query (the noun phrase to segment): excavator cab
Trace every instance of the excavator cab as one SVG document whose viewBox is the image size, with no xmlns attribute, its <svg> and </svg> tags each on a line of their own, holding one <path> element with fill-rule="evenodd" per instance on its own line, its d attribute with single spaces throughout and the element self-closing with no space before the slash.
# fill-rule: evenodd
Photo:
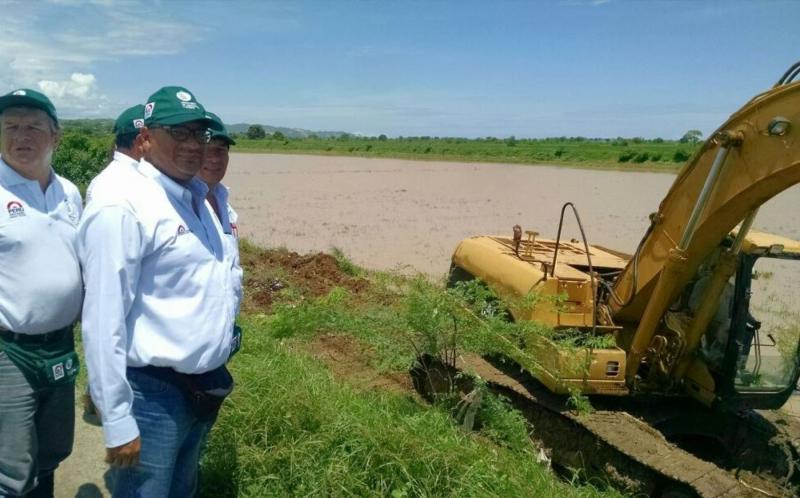
<svg viewBox="0 0 800 498">
<path fill-rule="evenodd" d="M 733 408 L 777 409 L 784 404 L 795 389 L 800 375 L 800 309 L 797 304 L 798 282 L 791 279 L 793 265 L 800 264 L 800 243 L 786 238 L 758 232 L 750 232 L 739 259 L 736 275 L 732 278 L 733 282 L 729 331 L 723 359 L 713 367 L 713 346 L 708 346 L 716 338 L 704 337 L 703 355 L 709 356 L 709 367 L 716 378 L 718 400 L 722 405 Z"/>
</svg>

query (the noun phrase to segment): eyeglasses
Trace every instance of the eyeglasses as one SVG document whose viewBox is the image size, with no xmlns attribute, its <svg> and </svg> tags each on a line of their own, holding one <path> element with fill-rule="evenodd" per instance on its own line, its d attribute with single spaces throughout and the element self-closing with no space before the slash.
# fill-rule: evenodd
<svg viewBox="0 0 800 498">
<path fill-rule="evenodd" d="M 179 142 L 183 142 L 187 140 L 191 137 L 198 143 L 203 144 L 209 144 L 211 137 L 211 131 L 205 128 L 196 129 L 192 129 L 182 126 L 169 126 L 163 125 L 152 127 L 153 128 L 159 128 L 163 129 L 175 140 Z"/>
</svg>

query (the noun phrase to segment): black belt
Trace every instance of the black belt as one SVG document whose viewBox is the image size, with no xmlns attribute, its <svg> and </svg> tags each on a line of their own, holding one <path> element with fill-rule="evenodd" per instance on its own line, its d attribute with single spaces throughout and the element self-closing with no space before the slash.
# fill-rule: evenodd
<svg viewBox="0 0 800 498">
<path fill-rule="evenodd" d="M 185 374 L 178 372 L 172 368 L 168 367 L 159 367 L 151 365 L 146 365 L 142 367 L 136 367 L 128 366 L 127 369 L 139 372 L 156 378 L 160 380 L 169 382 L 174 380 L 181 375 L 192 375 L 190 374 Z"/>
<path fill-rule="evenodd" d="M 41 334 L 22 334 L 0 329 L 0 339 L 7 342 L 12 342 L 20 344 L 42 344 L 59 341 L 64 338 L 64 336 L 72 331 L 74 325 L 70 324 L 64 328 Z"/>
</svg>

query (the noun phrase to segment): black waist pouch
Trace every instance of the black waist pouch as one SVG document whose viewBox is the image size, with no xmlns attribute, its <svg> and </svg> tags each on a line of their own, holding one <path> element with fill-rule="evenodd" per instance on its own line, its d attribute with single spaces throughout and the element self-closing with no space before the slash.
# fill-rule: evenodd
<svg viewBox="0 0 800 498">
<path fill-rule="evenodd" d="M 171 368 L 148 366 L 137 368 L 141 372 L 171 383 L 181 390 L 195 416 L 201 421 L 213 421 L 226 397 L 233 391 L 234 381 L 226 366 L 222 365 L 216 369 L 200 374 L 186 374 L 177 372 Z"/>
<path fill-rule="evenodd" d="M 190 375 L 177 373 L 183 391 L 195 416 L 202 421 L 210 421 L 214 419 L 226 397 L 234 390 L 234 380 L 224 364 L 217 369 L 201 374 Z"/>
</svg>

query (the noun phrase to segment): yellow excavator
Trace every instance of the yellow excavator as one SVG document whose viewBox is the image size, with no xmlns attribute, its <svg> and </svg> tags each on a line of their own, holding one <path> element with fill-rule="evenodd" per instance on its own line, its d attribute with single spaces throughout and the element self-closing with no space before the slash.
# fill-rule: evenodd
<svg viewBox="0 0 800 498">
<path fill-rule="evenodd" d="M 584 348 L 579 355 L 587 361 L 575 361 L 575 354 L 546 335 L 519 345 L 511 357 L 529 378 L 480 359 L 468 366 L 521 400 L 531 414 L 544 407 L 550 418 L 532 414 L 540 439 L 554 438 L 554 461 L 563 460 L 564 466 L 595 466 L 599 474 L 616 476 L 632 492 L 659 496 L 798 496 L 798 418 L 776 412 L 794 394 L 800 373 L 800 316 L 792 308 L 798 297 L 791 291 L 800 276 L 800 242 L 751 229 L 760 206 L 800 180 L 800 96 L 800 62 L 791 66 L 771 89 L 754 97 L 714 132 L 682 170 L 650 220 L 650 226 L 633 254 L 589 244 L 576 209 L 570 202 L 563 206 L 556 239 L 545 239 L 516 225 L 509 236 L 476 236 L 462 241 L 453 253 L 450 282 L 478 278 L 509 304 L 512 319 L 537 321 L 556 330 L 572 330 L 589 337 L 613 338 L 610 347 Z M 586 394 L 599 409 L 581 417 L 563 410 L 563 393 Z M 566 213 L 574 213 L 583 240 L 561 238 Z M 540 297 L 530 306 L 512 304 L 533 293 Z M 563 447 L 565 438 L 582 437 L 590 442 Z M 575 433 L 565 436 L 549 428 L 565 424 Z M 648 472 L 653 475 L 629 485 Z M 601 461 L 588 462 L 599 453 Z"/>
</svg>

